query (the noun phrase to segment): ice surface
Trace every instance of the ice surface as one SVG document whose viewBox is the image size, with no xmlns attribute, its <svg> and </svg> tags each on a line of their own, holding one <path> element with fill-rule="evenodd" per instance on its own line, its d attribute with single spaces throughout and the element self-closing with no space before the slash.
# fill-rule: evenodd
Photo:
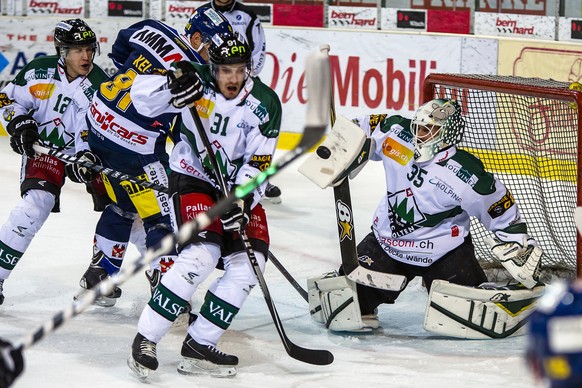
<svg viewBox="0 0 582 388">
<path fill-rule="evenodd" d="M 159 368 L 146 385 L 134 378 L 126 363 L 141 311 L 148 299 L 149 291 L 145 276 L 140 273 L 122 285 L 123 295 L 114 308 L 92 307 L 25 351 L 26 371 L 13 386 L 18 387 L 191 387 L 343 387 L 347 386 L 402 387 L 533 387 L 534 383 L 523 360 L 525 336 L 499 340 L 459 340 L 433 336 L 423 330 L 422 324 L 427 294 L 418 280 L 413 281 L 394 305 L 382 305 L 379 312 L 382 329 L 370 335 L 338 335 L 329 333 L 310 319 L 306 303 L 272 264 L 268 265 L 265 277 L 288 337 L 299 346 L 326 349 L 334 353 L 335 361 L 330 366 L 313 366 L 291 359 L 283 348 L 258 286 L 253 291 L 229 330 L 219 344 L 219 350 L 239 356 L 238 376 L 229 379 L 203 378 L 179 375 L 176 371 L 186 327 L 183 321 L 178 323 L 158 345 Z M 67 182 L 61 195 L 61 213 L 51 215 L 4 286 L 6 300 L 0 308 L 0 336 L 17 343 L 59 311 L 69 306 L 78 287 L 78 280 L 90 262 L 94 228 L 98 218 L 82 185 Z M 272 179 L 283 191 L 282 205 L 266 204 L 270 224 L 271 250 L 300 284 L 306 287 L 306 279 L 337 268 L 339 259 L 332 190 L 322 190 L 298 173 L 296 163 Z M 372 213 L 384 190 L 383 172 L 379 163 L 370 162 L 363 171 L 351 184 L 358 242 L 369 230 Z M 4 221 L 19 198 L 18 186 L 20 158 L 10 150 L 7 137 L 0 137 L 0 178 L 4 189 L 0 211 L 0 222 Z M 196 308 L 200 306 L 208 280 L 194 296 L 193 303 Z M 132 247 L 126 257 L 127 261 L 135 259 L 138 253 Z"/>
</svg>

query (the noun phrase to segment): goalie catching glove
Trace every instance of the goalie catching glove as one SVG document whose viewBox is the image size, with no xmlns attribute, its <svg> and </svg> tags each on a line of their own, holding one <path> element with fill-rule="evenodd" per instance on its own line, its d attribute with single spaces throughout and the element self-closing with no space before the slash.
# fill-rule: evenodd
<svg viewBox="0 0 582 388">
<path fill-rule="evenodd" d="M 79 163 L 71 163 L 65 166 L 67 176 L 74 182 L 79 183 L 85 183 L 90 181 L 97 177 L 98 173 L 90 168 L 86 167 Z M 85 162 L 90 163 L 94 165 L 100 165 L 101 161 L 98 157 L 90 151 L 81 151 L 76 154 L 76 156 L 80 162 Z"/>
<path fill-rule="evenodd" d="M 526 234 L 507 233 L 502 231 L 495 232 L 496 239 L 490 238 L 486 240 L 492 252 L 511 275 L 516 280 L 531 290 L 537 284 L 539 280 L 542 251 L 535 240 Z"/>
<path fill-rule="evenodd" d="M 35 119 L 27 115 L 22 115 L 14 118 L 8 123 L 6 129 L 10 137 L 10 144 L 13 151 L 19 154 L 24 155 L 30 158 L 34 158 L 36 154 L 32 146 L 40 141 L 40 136 L 38 132 L 38 125 Z"/>
<path fill-rule="evenodd" d="M 180 109 L 186 106 L 191 106 L 203 96 L 204 86 L 194 66 L 188 61 L 181 61 L 176 64 L 176 71 L 168 71 L 168 86 L 172 95 L 171 103 L 175 107 Z"/>
</svg>

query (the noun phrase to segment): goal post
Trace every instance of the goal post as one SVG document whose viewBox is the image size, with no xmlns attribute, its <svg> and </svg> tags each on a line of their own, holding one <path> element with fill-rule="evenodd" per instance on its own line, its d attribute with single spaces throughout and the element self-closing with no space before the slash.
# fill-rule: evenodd
<svg viewBox="0 0 582 388">
<path fill-rule="evenodd" d="M 582 171 L 579 167 L 579 152 L 582 148 L 582 137 L 578 135 L 582 127 L 582 86 L 551 80 L 510 76 L 432 73 L 425 79 L 423 101 L 435 98 L 453 98 L 459 102 L 466 122 L 465 134 L 459 148 L 464 149 L 481 159 L 488 171 L 492 172 L 506 185 L 513 195 L 528 226 L 528 233 L 538 241 L 544 252 L 542 259 L 543 273 L 552 277 L 571 279 L 582 274 L 582 241 L 576 230 L 574 219 L 574 208 L 582 202 Z M 471 219 L 471 228 L 477 256 L 491 280 L 503 278 L 507 275 L 483 241 L 490 234 L 477 219 Z"/>
</svg>

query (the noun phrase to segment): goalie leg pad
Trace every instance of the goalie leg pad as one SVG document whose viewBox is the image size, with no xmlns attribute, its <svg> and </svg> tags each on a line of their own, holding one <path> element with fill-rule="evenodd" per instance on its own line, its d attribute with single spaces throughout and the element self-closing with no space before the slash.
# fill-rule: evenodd
<svg viewBox="0 0 582 388">
<path fill-rule="evenodd" d="M 424 326 L 425 330 L 447 336 L 468 339 L 492 339 L 525 334 L 522 329 L 544 289 L 544 285 L 539 285 L 531 289 L 519 285 L 507 286 L 498 286 L 491 283 L 486 283 L 478 287 L 470 287 L 453 284 L 443 280 L 435 280 L 432 284 L 425 315 Z"/>
<path fill-rule="evenodd" d="M 373 315 L 368 315 L 364 318 L 362 317 L 357 295 L 356 283 L 353 282 L 345 276 L 339 276 L 335 273 L 324 274 L 322 277 L 308 279 L 308 297 L 311 316 L 317 322 L 324 323 L 329 330 L 336 331 L 368 332 L 379 327 L 377 316 Z"/>
</svg>

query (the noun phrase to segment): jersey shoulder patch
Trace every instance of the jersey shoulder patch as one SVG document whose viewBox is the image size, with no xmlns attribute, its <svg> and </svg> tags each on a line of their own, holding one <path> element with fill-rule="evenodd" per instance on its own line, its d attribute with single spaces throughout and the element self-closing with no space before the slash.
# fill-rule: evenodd
<svg viewBox="0 0 582 388">
<path fill-rule="evenodd" d="M 495 179 L 494 175 L 486 171 L 484 165 L 480 159 L 468 152 L 457 148 L 457 152 L 449 159 L 438 163 L 451 169 L 459 179 L 472 186 L 474 191 L 480 194 L 485 195 L 489 194 L 495 191 Z"/>
</svg>

